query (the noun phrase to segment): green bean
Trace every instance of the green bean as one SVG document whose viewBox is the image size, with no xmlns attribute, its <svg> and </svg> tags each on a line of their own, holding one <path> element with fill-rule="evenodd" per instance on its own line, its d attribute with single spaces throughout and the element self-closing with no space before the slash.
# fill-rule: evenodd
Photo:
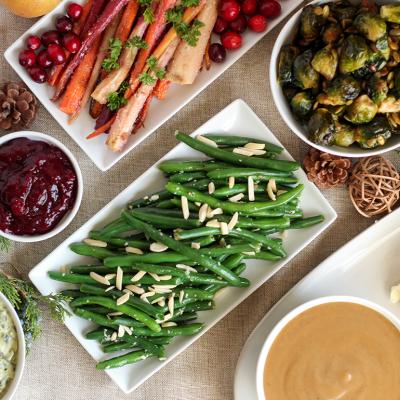
<svg viewBox="0 0 400 400">
<path fill-rule="evenodd" d="M 64 290 L 59 293 L 62 294 L 62 295 L 73 299 L 78 297 L 82 296 L 81 292 L 77 290 Z"/>
<path fill-rule="evenodd" d="M 75 315 L 95 323 L 101 326 L 108 327 L 113 329 L 118 328 L 118 324 L 116 324 L 109 318 L 108 317 L 101 314 L 96 313 L 83 308 L 82 308 L 77 307 L 73 309 Z"/>
<path fill-rule="evenodd" d="M 295 197 L 299 195 L 305 186 L 301 184 L 281 195 L 274 201 L 238 203 L 220 200 L 210 195 L 203 193 L 192 188 L 188 188 L 177 183 L 169 182 L 164 187 L 173 194 L 180 196 L 186 196 L 188 200 L 195 202 L 207 203 L 211 208 L 220 208 L 229 213 L 240 212 L 246 214 L 250 214 L 265 210 L 266 209 L 275 208 L 283 205 Z"/>
<path fill-rule="evenodd" d="M 115 301 L 109 298 L 97 296 L 89 296 L 85 297 L 79 298 L 71 302 L 71 307 L 77 307 L 88 304 L 94 304 L 106 307 L 123 313 L 146 325 L 151 331 L 158 332 L 162 329 L 155 321 L 155 320 L 145 313 L 138 309 L 126 304 L 118 305 L 115 302 Z"/>
<path fill-rule="evenodd" d="M 115 325 L 117 328 L 120 324 L 121 325 L 129 327 L 141 327 L 145 326 L 141 323 L 131 318 L 120 316 L 116 316 L 116 317 L 111 319 L 112 321 Z"/>
<path fill-rule="evenodd" d="M 208 171 L 219 168 L 224 168 L 230 165 L 228 164 L 216 162 L 212 160 L 198 161 L 183 161 L 168 160 L 161 162 L 157 167 L 162 171 L 168 174 L 173 174 L 181 172 L 187 172 Z"/>
<path fill-rule="evenodd" d="M 257 253 L 256 253 L 253 255 L 246 255 L 245 258 L 248 259 L 256 259 L 272 261 L 276 261 L 281 259 L 282 257 L 267 251 L 261 251 Z"/>
<path fill-rule="evenodd" d="M 277 157 L 277 153 L 271 152 L 266 151 L 264 154 L 261 154 L 252 156 L 252 157 L 261 158 L 269 158 L 276 159 Z M 237 146 L 233 147 L 229 147 L 225 146 L 222 148 L 227 151 L 233 152 L 236 147 L 237 149 Z"/>
<path fill-rule="evenodd" d="M 181 254 L 174 252 L 163 252 L 161 253 L 148 253 L 141 255 L 136 254 L 124 255 L 109 257 L 104 260 L 104 265 L 108 267 L 126 266 L 130 266 L 134 263 L 138 262 L 143 263 L 155 264 L 166 263 L 187 263 L 188 259 L 187 257 Z"/>
<path fill-rule="evenodd" d="M 97 306 L 93 305 L 94 306 L 89 306 L 81 307 L 84 309 L 88 311 L 94 312 L 100 314 L 105 315 L 111 312 L 113 312 L 114 311 L 107 308 L 101 306 Z M 82 292 L 80 292 L 82 297 L 87 295 Z"/>
<path fill-rule="evenodd" d="M 192 321 L 197 319 L 197 315 L 196 312 L 184 312 L 183 314 L 176 316 L 175 316 L 169 320 L 172 322 L 187 322 Z"/>
<path fill-rule="evenodd" d="M 129 238 L 111 237 L 102 235 L 97 231 L 91 231 L 89 234 L 89 238 L 106 242 L 108 246 L 109 245 L 122 248 L 128 247 L 128 246 L 137 248 L 142 249 L 148 249 L 150 244 L 146 241 L 140 240 L 130 240 Z"/>
<path fill-rule="evenodd" d="M 91 246 L 84 243 L 74 243 L 70 245 L 70 249 L 77 254 L 92 257 L 99 259 L 103 259 L 107 257 L 114 256 L 118 254 L 106 248 Z"/>
<path fill-rule="evenodd" d="M 91 340 L 96 340 L 100 341 L 104 340 L 104 339 L 108 332 L 106 329 L 98 329 L 98 328 L 96 329 L 86 333 L 85 336 L 86 339 Z"/>
<path fill-rule="evenodd" d="M 99 231 L 99 234 L 110 237 L 115 236 L 124 232 L 128 231 L 130 227 L 126 223 L 122 218 L 118 218 L 118 219 L 105 226 L 104 228 Z"/>
<path fill-rule="evenodd" d="M 172 202 L 172 198 L 169 199 L 160 201 L 156 206 L 157 210 L 162 210 L 175 208 L 176 207 L 174 203 Z"/>
<path fill-rule="evenodd" d="M 165 336 L 169 337 L 182 336 L 190 336 L 195 334 L 202 330 L 204 325 L 201 323 L 194 323 L 190 324 L 164 328 L 157 332 L 151 330 L 147 328 L 134 328 L 133 330 L 134 334 L 138 336 L 161 337 Z"/>
<path fill-rule="evenodd" d="M 199 209 L 200 208 L 193 203 L 192 202 L 188 202 L 188 207 L 190 212 L 193 213 L 198 213 Z M 181 199 L 177 197 L 175 197 L 171 199 L 171 203 L 175 206 L 173 207 L 177 207 L 181 208 Z"/>
<path fill-rule="evenodd" d="M 293 221 L 290 225 L 289 229 L 301 229 L 309 227 L 320 223 L 324 221 L 324 216 L 322 215 L 318 215 L 316 216 L 310 217 Z"/>
<path fill-rule="evenodd" d="M 253 177 L 254 180 L 268 180 L 273 179 L 277 182 L 279 182 L 278 178 L 282 177 L 287 178 L 291 178 L 291 182 L 284 181 L 282 182 L 289 183 L 296 183 L 297 180 L 292 173 L 274 170 L 261 169 L 251 168 L 243 168 L 232 167 L 228 168 L 213 170 L 208 172 L 207 176 L 212 179 L 225 179 L 231 177 L 238 178 L 242 178 Z"/>
<path fill-rule="evenodd" d="M 152 356 L 154 356 L 146 351 L 142 350 L 137 350 L 139 351 L 134 351 L 124 355 L 113 358 L 100 362 L 96 365 L 96 369 L 104 370 L 107 369 L 117 368 L 143 360 Z"/>
<path fill-rule="evenodd" d="M 183 309 L 184 312 L 194 312 L 210 310 L 215 308 L 215 304 L 214 301 L 200 301 L 192 303 L 191 303 L 185 306 Z"/>
<path fill-rule="evenodd" d="M 199 172 L 180 172 L 173 175 L 169 176 L 169 180 L 175 182 L 183 183 L 187 183 L 193 181 L 206 178 L 207 175 L 203 172 L 197 171 Z"/>
<path fill-rule="evenodd" d="M 218 144 L 229 146 L 243 146 L 248 143 L 260 143 L 265 144 L 264 150 L 280 154 L 283 150 L 283 148 L 279 146 L 259 139 L 233 135 L 223 135 L 211 134 L 207 134 L 202 136 L 204 136 L 212 140 Z"/>
<path fill-rule="evenodd" d="M 245 270 L 246 268 L 246 264 L 244 263 L 242 263 L 237 266 L 238 267 L 233 268 L 233 270 L 237 275 L 241 275 Z"/>
<path fill-rule="evenodd" d="M 216 240 L 214 236 L 203 236 L 205 237 L 198 238 L 198 240 L 194 241 L 200 245 L 200 248 L 203 248 L 215 242 Z M 189 243 L 191 246 L 192 242 L 192 241 L 190 241 Z M 178 238 L 177 240 L 179 240 Z"/>
<path fill-rule="evenodd" d="M 103 352 L 106 353 L 113 353 L 119 351 L 128 350 L 136 347 L 140 347 L 141 340 L 138 340 L 143 338 L 135 337 L 137 341 L 125 342 L 120 342 L 104 345 L 102 347 Z M 148 340 L 148 342 L 155 344 L 166 345 L 170 343 L 171 342 L 171 338 L 165 337 L 160 337 L 158 338 L 151 338 L 152 340 Z"/>
<path fill-rule="evenodd" d="M 182 216 L 179 218 L 165 215 L 148 213 L 149 212 L 143 212 L 139 209 L 134 209 L 128 213 L 133 216 L 148 223 L 150 223 L 154 226 L 159 228 L 172 229 L 182 227 L 190 228 L 197 227 L 201 226 L 202 223 L 197 219 L 189 219 L 185 220 Z"/>
<path fill-rule="evenodd" d="M 291 161 L 255 158 L 241 155 L 208 145 L 182 133 L 178 132 L 175 137 L 180 141 L 185 143 L 190 147 L 216 159 L 241 166 L 247 166 L 257 168 L 268 168 L 276 170 L 286 171 L 288 172 L 293 171 L 299 168 L 299 164 L 297 162 Z"/>
</svg>

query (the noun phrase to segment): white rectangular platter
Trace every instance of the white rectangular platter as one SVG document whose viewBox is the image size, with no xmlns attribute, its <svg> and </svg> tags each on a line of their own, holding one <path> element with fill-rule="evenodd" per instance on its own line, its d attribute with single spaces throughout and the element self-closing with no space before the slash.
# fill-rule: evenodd
<svg viewBox="0 0 400 400">
<path fill-rule="evenodd" d="M 54 29 L 54 23 L 57 16 L 65 13 L 66 0 L 64 0 L 50 13 L 42 18 L 10 46 L 4 54 L 6 59 L 43 105 L 62 127 L 102 171 L 106 171 L 170 118 L 209 85 L 270 31 L 300 4 L 301 0 L 281 0 L 282 12 L 279 17 L 268 22 L 268 29 L 261 34 L 248 31 L 243 34 L 243 45 L 240 49 L 229 52 L 224 63 L 218 64 L 214 63 L 209 71 L 203 70 L 192 85 L 187 86 L 172 85 L 165 100 L 161 101 L 153 100 L 146 120 L 145 127 L 141 128 L 135 135 L 131 136 L 123 151 L 118 153 L 111 152 L 105 144 L 105 135 L 89 140 L 85 139 L 87 135 L 94 130 L 94 121 L 90 116 L 87 108 L 83 110 L 79 118 L 73 124 L 68 124 L 67 115 L 60 111 L 56 103 L 50 100 L 54 89 L 46 84 L 38 84 L 31 80 L 24 68 L 18 63 L 18 54 L 23 49 L 26 38 L 32 34 L 41 34 L 47 30 Z M 75 0 L 82 4 L 86 0 Z M 267 62 L 261 58 L 260 62 Z"/>
<path fill-rule="evenodd" d="M 330 256 L 288 292 L 263 318 L 249 337 L 243 349 L 239 358 L 235 376 L 235 400 L 257 400 L 255 370 L 260 350 L 270 331 L 286 314 L 301 304 L 318 297 L 334 295 L 349 295 L 368 299 L 384 307 L 400 318 L 400 305 L 390 303 L 390 287 L 400 282 L 400 266 L 399 262 L 400 252 L 399 246 L 400 238 L 400 208 L 367 229 Z"/>
<path fill-rule="evenodd" d="M 278 262 L 250 261 L 244 275 L 251 281 L 251 285 L 246 289 L 230 288 L 218 295 L 215 309 L 200 313 L 200 321 L 205 322 L 205 328 L 197 336 L 176 338 L 167 348 L 167 361 L 161 361 L 149 359 L 140 363 L 113 370 L 108 370 L 107 373 L 122 390 L 127 393 L 133 390 L 170 361 L 215 324 L 261 285 L 329 226 L 336 219 L 336 213 L 314 185 L 308 182 L 304 172 L 300 170 L 295 174 L 305 186 L 301 199 L 301 206 L 306 216 L 322 214 L 326 217 L 323 223 L 304 230 L 290 231 L 283 244 L 289 256 Z M 66 285 L 49 279 L 46 273 L 50 270 L 58 270 L 61 265 L 72 265 L 84 262 L 84 257 L 76 255 L 69 250 L 69 244 L 86 239 L 90 230 L 96 229 L 118 217 L 121 211 L 130 200 L 147 195 L 161 189 L 166 180 L 157 167 L 160 161 L 168 159 L 197 159 L 202 158 L 200 154 L 183 144 L 179 144 L 157 163 L 129 186 L 50 254 L 30 272 L 29 277 L 42 294 L 47 294 L 64 289 Z M 193 135 L 208 133 L 228 134 L 239 134 L 265 140 L 281 145 L 271 132 L 246 104 L 241 100 L 236 100 L 193 133 Z M 90 329 L 91 323 L 76 317 L 66 319 L 66 325 L 82 345 L 97 362 L 105 357 L 97 343 L 85 339 L 83 334 Z M 285 149 L 282 155 L 283 159 L 293 159 Z"/>
</svg>

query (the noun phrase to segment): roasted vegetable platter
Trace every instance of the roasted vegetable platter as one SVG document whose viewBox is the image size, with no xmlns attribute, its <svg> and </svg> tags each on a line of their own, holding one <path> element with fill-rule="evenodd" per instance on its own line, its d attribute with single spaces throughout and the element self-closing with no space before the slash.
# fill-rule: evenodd
<svg viewBox="0 0 400 400">
<path fill-rule="evenodd" d="M 78 315 L 91 319 L 92 323 L 76 316 L 67 319 L 66 324 L 73 334 L 98 363 L 125 392 L 130 392 L 196 340 L 284 265 L 335 220 L 336 214 L 313 184 L 307 182 L 306 176 L 285 150 L 281 151 L 281 145 L 245 103 L 238 99 L 191 135 L 180 134 L 176 137 L 182 142 L 153 167 L 135 181 L 31 271 L 30 278 L 40 291 L 44 293 L 74 290 L 69 294 L 78 296 L 70 303 Z M 246 228 L 237 226 L 251 221 L 243 213 L 282 211 L 277 203 L 287 204 L 289 213 L 294 219 L 282 217 L 257 218 L 253 221 L 274 223 L 278 231 L 287 230 L 287 235 L 270 235 L 254 226 Z M 131 238 L 128 246 L 117 247 L 118 238 L 110 239 L 109 231 L 126 222 L 121 216 L 138 225 L 134 227 L 149 238 Z M 151 257 L 153 263 L 170 255 L 181 257 L 173 265 L 155 264 L 145 275 L 143 262 L 140 269 L 123 266 L 122 259 L 127 260 L 139 257 Z M 143 303 L 143 297 L 148 297 L 149 303 L 145 303 L 147 308 L 164 308 L 161 316 L 152 316 L 132 313 L 132 301 Z M 241 176 L 256 167 L 269 172 L 255 187 L 254 202 L 248 185 L 251 179 Z M 238 172 L 233 185 L 232 178 L 210 178 L 216 174 L 221 174 L 225 170 L 204 171 L 204 165 L 228 165 Z M 137 343 L 123 344 L 138 335 L 139 341 L 161 351 L 156 357 L 149 357 L 149 350 L 139 350 L 135 347 L 121 353 L 115 351 Z M 94 321 L 101 322 L 105 318 L 122 318 L 117 325 L 106 327 L 106 336 L 111 342 L 101 344 L 95 340 L 90 340 L 85 336 L 90 330 L 89 339 L 99 339 L 105 332 Z M 179 315 L 179 305 L 197 291 L 196 295 L 207 295 L 203 301 L 196 301 Z M 233 254 L 239 258 L 240 268 L 232 271 L 218 257 L 222 255 L 224 259 Z M 151 287 L 167 290 L 163 304 L 152 303 Z M 197 201 L 210 206 L 214 215 L 202 220 Z M 215 191 L 228 191 L 232 200 L 216 197 L 209 184 L 213 180 Z M 83 290 L 94 290 L 84 296 L 76 291 L 79 286 L 69 284 L 76 279 L 82 280 Z M 110 267 L 118 276 L 106 276 L 105 265 L 115 261 L 117 268 Z M 106 317 L 100 313 L 105 306 L 118 314 Z M 210 230 L 205 237 L 190 237 L 199 230 Z M 196 320 L 186 322 L 179 319 L 194 318 L 194 312 L 203 308 L 207 310 L 198 312 Z M 117 285 L 128 290 L 117 296 L 118 288 L 106 289 Z M 208 279 L 198 287 L 191 279 Z M 99 264 L 98 274 L 94 268 L 81 265 Z M 167 203 L 173 208 L 161 209 L 157 206 Z M 229 285 L 214 296 L 214 289 Z M 139 292 L 122 298 L 131 289 Z M 203 152 L 216 161 L 204 163 L 207 158 Z M 166 331 L 169 336 L 154 339 L 154 335 L 163 335 Z M 208 180 L 206 187 L 190 188 L 201 184 Z M 240 236 L 247 231 L 251 232 L 251 238 Z M 257 191 L 270 183 L 270 190 Z M 241 199 L 232 199 L 238 189 Z M 137 363 L 124 365 L 142 358 L 147 358 Z M 243 264 L 242 256 L 251 258 Z M 132 279 L 139 272 L 144 276 Z M 137 278 L 146 280 L 146 284 L 139 282 Z M 278 180 L 271 179 L 271 171 Z M 96 255 L 98 259 L 82 255 Z M 217 149 L 210 141 L 219 144 Z M 179 235 L 189 235 L 186 240 Z M 236 230 L 239 236 L 231 235 Z M 228 119 L 233 124 L 226 125 Z"/>
<path fill-rule="evenodd" d="M 301 2 L 297 0 L 286 0 L 281 3 L 281 14 L 276 18 L 268 21 L 268 27 L 265 32 L 259 33 L 248 31 L 243 34 L 243 44 L 239 49 L 229 52 L 226 59 L 223 63 L 213 63 L 210 69 L 205 68 L 198 74 L 194 74 L 195 79 L 193 83 L 189 85 L 170 84 L 167 95 L 163 101 L 158 101 L 155 95 L 151 102 L 146 102 L 146 107 L 138 107 L 146 94 L 140 91 L 140 100 L 134 110 L 130 110 L 129 117 L 138 111 L 148 110 L 145 124 L 136 130 L 134 135 L 127 134 L 118 134 L 118 140 L 116 146 L 112 146 L 116 152 L 111 150 L 106 144 L 108 136 L 103 134 L 90 140 L 86 137 L 94 131 L 95 121 L 89 114 L 89 105 L 86 105 L 70 122 L 70 116 L 60 110 L 59 103 L 49 100 L 55 96 L 54 87 L 34 82 L 24 67 L 20 65 L 19 59 L 21 51 L 25 49 L 28 37 L 32 35 L 39 36 L 54 28 L 56 18 L 65 14 L 66 1 L 61 2 L 59 6 L 35 24 L 4 53 L 7 60 L 49 112 L 95 163 L 103 171 L 107 170 L 126 154 L 143 140 L 210 84 L 264 36 L 288 15 Z M 137 39 L 142 32 L 133 32 L 133 47 L 120 49 L 122 54 L 138 50 L 147 50 L 137 48 L 146 45 Z M 151 69 L 142 78 L 147 80 L 151 74 L 162 75 L 163 70 L 158 59 L 158 63 L 144 63 Z M 122 92 L 113 92 L 119 95 L 113 97 L 113 106 L 117 104 Z M 122 131 L 118 129 L 119 133 L 125 132 L 126 120 L 122 124 L 114 125 L 115 129 L 119 126 L 123 126 Z M 168 7 L 174 5 L 173 1 L 168 2 L 164 0 L 161 3 Z M 74 95 L 70 95 L 68 105 L 74 101 Z M 88 3 L 84 0 L 80 0 L 76 2 L 82 5 Z M 109 42 L 103 41 L 107 51 Z M 102 94 L 104 102 L 104 90 L 99 90 Z M 184 4 L 198 4 L 190 1 Z M 109 12 L 114 11 L 110 5 Z M 83 41 L 81 49 L 85 46 Z M 158 24 L 156 19 L 153 24 Z M 143 0 L 141 4 L 147 4 Z M 153 16 L 157 18 L 157 12 Z M 155 1 L 154 6 L 159 3 Z M 125 59 L 129 58 L 127 53 Z M 170 20 L 174 15 L 170 15 Z M 168 31 L 164 38 L 168 36 Z M 93 83 L 88 81 L 88 85 Z"/>
</svg>

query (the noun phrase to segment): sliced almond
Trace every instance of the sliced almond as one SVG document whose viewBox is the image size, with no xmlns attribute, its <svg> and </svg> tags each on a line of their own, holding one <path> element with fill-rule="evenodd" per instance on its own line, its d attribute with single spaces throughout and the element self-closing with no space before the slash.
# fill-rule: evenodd
<svg viewBox="0 0 400 400">
<path fill-rule="evenodd" d="M 143 254 L 145 253 L 140 249 L 135 247 L 129 246 L 125 248 L 125 250 L 127 253 L 138 254 L 140 255 Z"/>
<path fill-rule="evenodd" d="M 174 296 L 172 293 L 168 299 L 168 308 L 169 312 L 173 315 L 174 311 Z"/>
<path fill-rule="evenodd" d="M 103 284 L 104 285 L 110 285 L 110 284 L 109 280 L 104 277 L 100 275 L 95 272 L 91 271 L 93 272 L 90 272 L 89 276 L 93 279 L 99 283 Z"/>
<path fill-rule="evenodd" d="M 226 222 L 220 222 L 220 226 L 221 234 L 224 235 L 228 235 L 229 233 L 229 231 L 228 226 Z"/>
<path fill-rule="evenodd" d="M 238 147 L 233 149 L 233 153 L 240 154 L 240 155 L 249 156 L 249 157 L 253 155 L 253 151 L 242 147 Z"/>
<path fill-rule="evenodd" d="M 171 321 L 168 322 L 165 322 L 161 324 L 161 327 L 166 328 L 170 327 L 174 327 L 178 325 L 175 322 Z"/>
<path fill-rule="evenodd" d="M 116 288 L 114 287 L 116 286 L 109 286 L 106 290 L 105 288 L 105 292 L 108 292 Z"/>
<path fill-rule="evenodd" d="M 151 297 L 155 295 L 157 293 L 153 291 L 149 291 L 145 293 L 143 293 L 140 297 L 141 299 Z"/>
<path fill-rule="evenodd" d="M 154 284 L 152 285 L 154 289 L 154 290 L 159 289 L 172 289 L 176 287 L 177 285 L 170 284 L 172 285 L 164 284 Z"/>
<path fill-rule="evenodd" d="M 104 277 L 108 280 L 110 280 L 116 277 L 116 274 L 114 273 L 109 273 L 111 274 L 106 274 Z"/>
<path fill-rule="evenodd" d="M 116 341 L 118 336 L 118 333 L 117 332 L 113 332 L 112 336 L 111 334 L 111 339 L 109 340 L 113 341 Z"/>
<path fill-rule="evenodd" d="M 148 272 L 148 273 L 152 278 L 158 282 L 160 281 L 160 279 L 158 275 L 156 273 Z"/>
<path fill-rule="evenodd" d="M 120 338 L 124 336 L 125 332 L 124 326 L 123 325 L 119 325 L 118 330 L 118 337 Z"/>
<path fill-rule="evenodd" d="M 116 303 L 118 306 L 123 304 L 127 302 L 129 300 L 130 296 L 130 294 L 129 293 L 125 293 L 125 294 L 118 298 L 116 302 Z"/>
<path fill-rule="evenodd" d="M 218 148 L 218 146 L 216 142 L 206 137 L 201 135 L 197 135 L 196 139 L 208 145 L 213 147 Z"/>
<path fill-rule="evenodd" d="M 124 329 L 126 333 L 127 333 L 130 337 L 132 334 L 133 333 L 131 328 L 126 326 L 124 326 Z"/>
<path fill-rule="evenodd" d="M 238 202 L 244 198 L 244 194 L 243 193 L 239 193 L 239 194 L 233 196 L 227 199 L 231 202 Z"/>
<path fill-rule="evenodd" d="M 254 251 L 250 251 L 246 252 L 243 252 L 244 255 L 253 256 L 256 254 Z"/>
<path fill-rule="evenodd" d="M 99 240 L 92 239 L 88 238 L 87 238 L 83 240 L 83 242 L 91 246 L 96 247 L 103 247 L 101 248 L 107 247 L 107 243 L 103 241 Z"/>
<path fill-rule="evenodd" d="M 211 218 L 215 216 L 215 215 L 219 215 L 223 214 L 223 210 L 221 208 L 217 208 L 213 210 L 214 209 L 208 208 L 207 213 L 207 218 Z"/>
<path fill-rule="evenodd" d="M 274 186 L 276 191 L 276 187 L 275 180 L 272 179 L 268 181 L 267 188 L 267 192 L 268 196 L 272 201 L 276 201 L 276 197 L 274 193 Z"/>
<path fill-rule="evenodd" d="M 133 282 L 139 281 L 142 277 L 143 278 L 144 275 L 146 275 L 146 271 L 138 271 L 131 279 L 132 283 Z"/>
<path fill-rule="evenodd" d="M 250 142 L 246 144 L 245 143 L 244 147 L 251 150 L 264 150 L 265 148 L 265 144 L 263 143 L 258 143 Z"/>
<path fill-rule="evenodd" d="M 186 196 L 181 196 L 181 206 L 184 219 L 187 220 L 189 218 L 190 214 L 188 202 L 188 200 Z"/>
<path fill-rule="evenodd" d="M 184 270 L 189 273 L 190 272 L 198 273 L 196 272 L 198 271 L 194 268 L 190 266 L 183 264 L 176 264 L 176 268 Z"/>
<path fill-rule="evenodd" d="M 160 281 L 166 281 L 172 279 L 172 276 L 170 275 L 160 275 L 158 276 Z"/>
<path fill-rule="evenodd" d="M 155 242 L 150 245 L 150 250 L 153 252 L 157 252 L 157 253 L 166 251 L 168 248 L 169 247 L 163 244 L 158 242 Z"/>
<path fill-rule="evenodd" d="M 181 304 L 184 299 L 184 290 L 181 290 L 179 293 L 179 301 Z"/>
<path fill-rule="evenodd" d="M 255 200 L 254 185 L 254 181 L 252 177 L 250 175 L 248 178 L 248 197 L 249 201 L 253 201 Z"/>
<path fill-rule="evenodd" d="M 140 295 L 144 293 L 145 291 L 144 289 L 136 285 L 134 285 L 128 284 L 130 285 L 126 285 L 125 288 L 136 294 Z"/>
<path fill-rule="evenodd" d="M 199 212 L 199 220 L 200 222 L 204 222 L 207 216 L 207 213 L 208 207 L 207 203 L 205 203 L 200 207 Z"/>
<path fill-rule="evenodd" d="M 254 149 L 250 150 L 252 151 L 253 155 L 262 155 L 266 154 L 266 151 L 264 150 Z"/>
<path fill-rule="evenodd" d="M 235 212 L 232 217 L 228 224 L 228 227 L 229 231 L 233 229 L 236 225 L 237 224 L 239 215 L 238 212 Z"/>
<path fill-rule="evenodd" d="M 208 185 L 208 193 L 210 194 L 214 193 L 215 189 L 215 184 L 212 182 L 211 181 Z"/>
<path fill-rule="evenodd" d="M 162 297 L 157 303 L 160 307 L 164 307 L 165 305 L 165 299 Z"/>
<path fill-rule="evenodd" d="M 201 248 L 201 247 L 200 243 L 196 242 L 192 242 L 191 244 L 191 248 L 192 248 L 197 250 Z"/>
<path fill-rule="evenodd" d="M 112 312 L 107 314 L 107 315 L 111 317 L 114 316 L 120 316 L 124 314 L 121 312 Z"/>
<path fill-rule="evenodd" d="M 206 224 L 207 227 L 218 228 L 220 228 L 220 222 L 218 220 L 214 219 L 209 221 Z"/>
<path fill-rule="evenodd" d="M 150 196 L 149 200 L 152 201 L 157 201 L 159 199 L 159 195 L 157 194 L 153 194 L 155 195 Z"/>
<path fill-rule="evenodd" d="M 122 290 L 122 288 L 123 272 L 122 268 L 118 267 L 117 270 L 116 280 L 115 285 L 118 290 Z"/>
<path fill-rule="evenodd" d="M 229 176 L 228 182 L 228 186 L 229 188 L 233 188 L 235 184 L 235 177 L 231 176 L 230 178 Z"/>
<path fill-rule="evenodd" d="M 161 320 L 157 319 L 156 322 L 159 323 L 163 323 L 167 321 L 173 317 L 173 315 L 169 313 L 167 313 L 166 315 L 165 313 L 163 320 Z"/>
<path fill-rule="evenodd" d="M 156 299 L 152 300 L 150 304 L 153 304 L 157 303 L 158 304 L 159 303 L 162 298 L 163 300 L 163 297 L 157 297 Z"/>
</svg>

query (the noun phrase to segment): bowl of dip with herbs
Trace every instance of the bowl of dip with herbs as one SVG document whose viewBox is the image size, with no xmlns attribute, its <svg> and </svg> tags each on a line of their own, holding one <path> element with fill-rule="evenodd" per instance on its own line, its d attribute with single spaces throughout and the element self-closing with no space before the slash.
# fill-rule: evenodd
<svg viewBox="0 0 400 400">
<path fill-rule="evenodd" d="M 9 400 L 13 397 L 22 376 L 25 362 L 25 341 L 24 334 L 20 320 L 16 312 L 6 297 L 0 291 L 0 400 Z"/>
</svg>

